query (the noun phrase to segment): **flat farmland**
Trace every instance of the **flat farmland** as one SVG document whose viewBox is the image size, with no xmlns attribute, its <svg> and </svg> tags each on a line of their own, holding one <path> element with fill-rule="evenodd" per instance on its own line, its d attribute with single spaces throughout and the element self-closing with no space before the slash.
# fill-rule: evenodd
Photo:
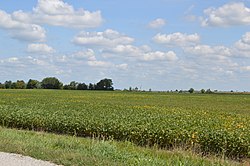
<svg viewBox="0 0 250 166">
<path fill-rule="evenodd" d="M 156 146 L 160 148 L 172 149 L 178 147 L 197 150 L 203 154 L 217 154 L 234 158 L 250 158 L 250 95 L 244 94 L 185 94 L 146 92 L 120 92 L 112 91 L 108 92 L 100 91 L 76 91 L 54 90 L 0 90 L 0 125 L 6 127 L 42 131 L 86 137 L 92 137 L 104 139 L 112 139 L 122 141 L 130 141 L 141 146 Z"/>
</svg>

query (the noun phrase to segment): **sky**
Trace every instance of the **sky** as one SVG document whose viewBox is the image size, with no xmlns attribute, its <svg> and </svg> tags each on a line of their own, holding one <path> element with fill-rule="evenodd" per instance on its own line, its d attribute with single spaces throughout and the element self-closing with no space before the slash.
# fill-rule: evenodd
<svg viewBox="0 0 250 166">
<path fill-rule="evenodd" d="M 245 91 L 250 91 L 250 0 L 212 0 L 208 1 L 186 0 L 156 0 L 138 1 L 130 0 L 125 1 L 119 0 L 107 0 L 103 1 L 91 0 L 27 0 L 23 1 L 9 0 L 0 2 L 0 82 L 22 80 L 27 81 L 31 79 L 41 80 L 46 77 L 56 77 L 65 84 L 74 81 L 87 83 L 95 83 L 104 78 L 111 78 L 116 89 L 135 87 L 146 90 L 150 89 L 155 90 L 183 90 L 191 88 L 198 90 L 203 89 Z"/>
</svg>

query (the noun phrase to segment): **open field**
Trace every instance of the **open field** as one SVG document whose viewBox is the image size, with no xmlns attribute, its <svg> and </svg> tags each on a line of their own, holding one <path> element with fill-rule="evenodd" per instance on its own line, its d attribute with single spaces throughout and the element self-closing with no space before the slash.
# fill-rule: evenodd
<svg viewBox="0 0 250 166">
<path fill-rule="evenodd" d="M 235 158 L 250 158 L 250 95 L 216 94 L 209 95 L 193 94 L 148 93 L 111 92 L 67 91 L 43 90 L 0 90 L 0 122 L 2 126 L 15 128 L 39 130 L 72 135 L 103 138 L 108 138 L 118 140 L 127 140 L 143 146 L 156 146 L 169 149 L 180 147 L 185 149 L 192 149 L 204 154 L 217 154 L 224 156 Z"/>
</svg>

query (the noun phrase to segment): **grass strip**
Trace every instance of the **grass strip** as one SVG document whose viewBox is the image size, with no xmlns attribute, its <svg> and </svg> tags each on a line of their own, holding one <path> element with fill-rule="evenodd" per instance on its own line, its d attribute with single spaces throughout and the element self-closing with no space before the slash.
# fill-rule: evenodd
<svg viewBox="0 0 250 166">
<path fill-rule="evenodd" d="M 145 166 L 150 165 L 150 166 L 155 165 L 159 166 L 164 165 L 183 165 L 187 166 L 204 165 L 245 165 L 229 160 L 223 160 L 215 157 L 205 158 L 191 152 L 179 150 L 168 151 L 151 148 L 139 147 L 129 142 L 106 141 L 102 141 L 89 138 L 81 138 L 72 136 L 58 135 L 49 133 L 29 131 L 25 131 L 13 129 L 9 129 L 0 127 L 0 151 L 15 153 L 30 156 L 35 158 L 49 161 L 66 166 L 99 165 L 141 165 Z"/>
</svg>

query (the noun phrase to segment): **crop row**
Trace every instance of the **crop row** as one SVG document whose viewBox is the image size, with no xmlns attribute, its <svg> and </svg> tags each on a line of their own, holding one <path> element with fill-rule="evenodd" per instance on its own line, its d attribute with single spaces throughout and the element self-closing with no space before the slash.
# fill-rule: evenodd
<svg viewBox="0 0 250 166">
<path fill-rule="evenodd" d="M 0 109 L 0 117 L 2 126 L 34 130 L 39 130 L 88 137 L 99 137 L 120 140 L 127 140 L 143 146 L 157 146 L 163 148 L 173 148 L 177 147 L 192 148 L 197 148 L 205 154 L 210 153 L 222 154 L 226 156 L 235 158 L 250 157 L 250 117 L 248 113 L 241 114 L 231 111 L 217 111 L 207 108 L 200 109 L 194 105 L 190 108 L 178 107 L 164 104 L 160 105 L 154 104 L 155 98 L 159 99 L 161 104 L 170 99 L 174 99 L 178 100 L 176 96 L 161 96 L 157 94 L 154 96 L 147 94 L 125 94 L 113 92 L 98 92 L 93 94 L 89 92 L 81 93 L 66 92 L 48 91 L 28 91 L 22 94 L 19 92 L 5 91 L 1 93 Z M 128 97 L 125 102 L 124 97 Z M 214 100 L 209 99 L 210 103 Z M 249 96 L 245 96 L 248 100 Z"/>
</svg>

